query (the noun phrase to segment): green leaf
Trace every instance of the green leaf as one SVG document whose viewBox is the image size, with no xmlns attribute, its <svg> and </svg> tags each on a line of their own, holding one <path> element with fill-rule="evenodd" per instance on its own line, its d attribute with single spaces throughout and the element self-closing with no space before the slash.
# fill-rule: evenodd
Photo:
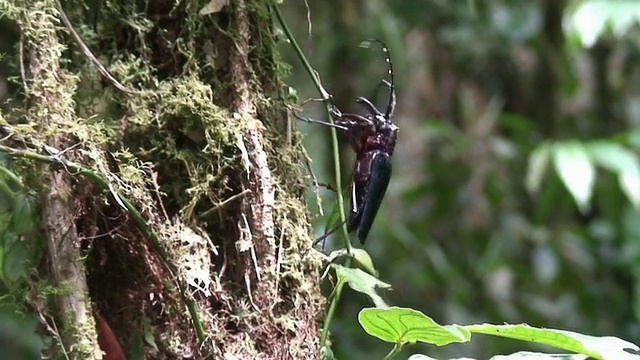
<svg viewBox="0 0 640 360">
<path fill-rule="evenodd" d="M 377 270 L 376 270 L 374 265 L 372 259 L 366 250 L 357 248 L 352 248 L 353 257 L 360 266 L 366 271 L 370 274 L 377 278 L 378 274 Z"/>
<path fill-rule="evenodd" d="M 325 224 L 325 234 L 330 231 L 333 230 L 336 225 L 339 224 L 340 220 L 340 206 L 339 208 L 337 201 L 331 212 L 327 218 Z"/>
<path fill-rule="evenodd" d="M 147 317 L 143 317 L 143 322 L 144 336 L 145 342 L 149 345 L 156 351 L 158 351 L 158 347 L 155 341 L 155 340 L 151 323 L 149 318 Z"/>
<path fill-rule="evenodd" d="M 536 193 L 539 189 L 543 178 L 549 165 L 549 161 L 551 157 L 551 147 L 549 142 L 544 142 L 535 149 L 529 157 L 527 173 L 525 183 L 527 190 L 532 193 Z"/>
<path fill-rule="evenodd" d="M 528 352 L 519 352 L 514 354 L 506 355 L 500 355 L 492 357 L 490 360 L 522 360 L 520 359 L 529 360 L 584 360 L 588 358 L 588 356 L 579 354 L 551 354 Z"/>
<path fill-rule="evenodd" d="M 129 360 L 145 360 L 144 351 L 144 344 L 141 337 L 139 333 L 134 333 L 131 341 L 131 345 L 129 347 Z"/>
<path fill-rule="evenodd" d="M 592 0 L 579 2 L 573 15 L 568 23 L 569 29 L 578 34 L 584 46 L 589 47 L 593 46 L 598 39 L 605 33 L 610 33 L 618 37 L 624 36 L 640 18 L 640 9 L 635 1 Z"/>
<path fill-rule="evenodd" d="M 382 298 L 376 293 L 376 288 L 388 289 L 392 286 L 384 282 L 358 268 L 350 268 L 335 264 L 330 264 L 335 270 L 338 277 L 339 281 L 346 281 L 349 286 L 354 290 L 369 296 L 373 302 L 378 307 L 386 307 L 388 306 Z"/>
<path fill-rule="evenodd" d="M 519 352 L 514 354 L 506 355 L 499 355 L 491 357 L 489 360 L 584 360 L 589 357 L 585 355 L 575 354 L 551 354 L 528 352 Z M 421 354 L 414 354 L 407 359 L 410 360 L 438 360 L 431 357 Z M 448 359 L 451 360 L 476 360 L 472 358 L 464 357 L 465 358 Z"/>
<path fill-rule="evenodd" d="M 335 357 L 330 347 L 326 346 L 324 346 L 320 348 L 320 353 L 321 359 L 326 360 L 335 360 Z"/>
<path fill-rule="evenodd" d="M 362 309 L 359 314 L 358 319 L 361 325 L 367 333 L 384 341 L 392 343 L 409 343 L 422 342 L 441 346 L 456 342 L 468 342 L 470 339 L 470 333 L 465 329 L 457 325 L 442 326 L 434 322 L 431 318 L 416 310 L 406 308 L 392 307 L 387 309 L 373 308 Z"/>
<path fill-rule="evenodd" d="M 409 357 L 408 360 L 437 360 L 439 359 L 435 359 L 426 355 L 420 354 L 414 354 Z"/>
<path fill-rule="evenodd" d="M 0 177 L 12 190 L 16 192 L 22 189 L 24 186 L 19 176 L 12 172 L 4 166 L 0 166 Z"/>
<path fill-rule="evenodd" d="M 2 242 L 3 237 L 4 239 L 4 233 L 8 231 L 12 222 L 12 213 L 9 211 L 1 213 L 0 214 L 0 246 L 4 246 Z"/>
<path fill-rule="evenodd" d="M 556 143 L 553 148 L 554 164 L 557 172 L 560 178 L 576 201 L 580 211 L 585 212 L 589 210 L 590 204 L 595 178 L 595 167 L 591 159 L 587 150 L 581 142 L 574 140 Z"/>
<path fill-rule="evenodd" d="M 11 287 L 20 280 L 28 275 L 29 259 L 30 253 L 24 240 L 13 232 L 8 232 L 4 234 L 2 264 L 1 262 L 2 268 L 0 268 L 2 278 L 7 286 Z"/>
<path fill-rule="evenodd" d="M 12 212 L 12 231 L 19 235 L 24 234 L 31 230 L 33 227 L 34 222 L 33 216 L 30 205 L 26 197 L 20 194 L 18 194 L 15 199 L 14 206 Z"/>
<path fill-rule="evenodd" d="M 4 179 L 0 177 L 0 213 L 3 213 L 13 208 L 15 201 L 15 193 L 10 187 L 4 180 Z"/>
<path fill-rule="evenodd" d="M 631 353 L 625 350 L 638 351 L 639 347 L 629 342 L 613 337 L 598 337 L 590 336 L 568 331 L 551 329 L 543 329 L 531 327 L 525 324 L 515 325 L 500 325 L 482 324 L 480 325 L 474 325 L 464 326 L 464 328 L 472 332 L 498 336 L 542 344 L 547 345 L 582 354 L 598 359 L 639 360 L 640 356 Z"/>
<path fill-rule="evenodd" d="M 594 161 L 606 169 L 617 174 L 621 188 L 636 209 L 640 209 L 640 162 L 633 152 L 617 143 L 608 141 L 598 141 L 588 145 L 589 152 Z"/>
</svg>

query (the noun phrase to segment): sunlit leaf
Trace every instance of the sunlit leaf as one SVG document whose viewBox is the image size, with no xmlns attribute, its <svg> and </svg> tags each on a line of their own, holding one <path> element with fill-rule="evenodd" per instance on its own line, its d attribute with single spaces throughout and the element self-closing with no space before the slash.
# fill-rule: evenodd
<svg viewBox="0 0 640 360">
<path fill-rule="evenodd" d="M 330 347 L 326 346 L 324 346 L 320 348 L 320 351 L 321 359 L 326 360 L 333 360 L 336 358 L 335 357 Z"/>
<path fill-rule="evenodd" d="M 380 280 L 368 273 L 358 268 L 350 268 L 335 264 L 332 264 L 340 281 L 346 281 L 349 287 L 370 297 L 374 304 L 378 307 L 386 307 L 388 306 L 382 298 L 377 294 L 376 288 L 386 289 L 390 289 L 392 286 Z"/>
<path fill-rule="evenodd" d="M 340 207 L 338 206 L 338 202 L 336 202 L 331 212 L 327 218 L 325 224 L 325 234 L 330 231 L 340 231 L 335 229 L 337 224 L 339 224 L 340 220 Z"/>
<path fill-rule="evenodd" d="M 554 163 L 557 173 L 575 200 L 579 208 L 582 212 L 586 212 L 589 208 L 595 180 L 595 167 L 584 145 L 578 141 L 573 140 L 569 141 L 556 143 L 553 147 Z"/>
<path fill-rule="evenodd" d="M 12 213 L 9 211 L 1 213 L 0 214 L 0 246 L 4 246 L 3 245 L 2 239 L 4 239 L 3 234 L 8 231 L 12 222 Z"/>
<path fill-rule="evenodd" d="M 408 360 L 438 360 L 426 355 L 420 354 L 414 354 L 409 357 Z"/>
<path fill-rule="evenodd" d="M 144 353 L 144 342 L 142 341 L 142 337 L 137 332 L 132 335 L 131 345 L 129 347 L 129 360 L 145 360 Z"/>
<path fill-rule="evenodd" d="M 15 192 L 11 188 L 9 184 L 0 176 L 0 212 L 4 212 L 9 210 L 13 208 L 15 201 Z"/>
<path fill-rule="evenodd" d="M 479 333 L 515 339 L 547 345 L 599 359 L 639 360 L 640 356 L 635 354 L 640 348 L 636 345 L 615 337 L 595 337 L 569 331 L 550 329 L 542 329 L 529 326 L 525 324 L 515 325 L 500 325 L 482 324 L 480 325 L 474 325 L 464 326 L 464 328 L 474 333 Z"/>
<path fill-rule="evenodd" d="M 580 2 L 569 23 L 571 30 L 577 32 L 584 46 L 591 47 L 605 32 L 609 31 L 616 36 L 620 37 L 625 35 L 629 30 L 640 18 L 640 9 L 637 0 L 619 0 L 615 1 L 607 0 L 592 0 Z"/>
<path fill-rule="evenodd" d="M 24 240 L 13 233 L 6 232 L 3 236 L 3 251 L 2 262 L 1 275 L 7 286 L 11 286 L 18 282 L 21 279 L 26 277 L 29 263 L 29 256 L 31 255 Z"/>
<path fill-rule="evenodd" d="M 16 196 L 14 206 L 12 210 L 12 228 L 11 230 L 17 234 L 24 234 L 31 230 L 34 224 L 33 216 L 30 205 L 26 197 L 20 194 Z"/>
<path fill-rule="evenodd" d="M 408 343 L 423 342 L 441 346 L 457 342 L 466 342 L 470 340 L 470 332 L 456 325 L 443 326 L 436 323 L 429 317 L 419 311 L 407 308 L 392 307 L 387 309 L 373 308 L 367 308 L 360 311 L 358 318 L 361 325 L 367 333 L 384 341 L 392 343 Z"/>
<path fill-rule="evenodd" d="M 544 142 L 535 149 L 529 157 L 527 173 L 525 183 L 527 190 L 532 193 L 536 193 L 540 188 L 541 183 L 548 167 L 551 153 L 551 146 L 549 142 Z"/>
<path fill-rule="evenodd" d="M 636 208 L 640 208 L 640 162 L 635 154 L 630 150 L 616 143 L 609 141 L 599 141 L 587 145 L 591 156 L 597 164 L 617 174 L 621 188 L 630 201 Z"/>
<path fill-rule="evenodd" d="M 588 355 L 576 354 L 551 354 L 528 352 L 519 352 L 514 354 L 506 355 L 498 355 L 491 358 L 490 360 L 522 360 L 520 359 L 529 360 L 583 360 L 588 358 Z"/>
<path fill-rule="evenodd" d="M 519 352 L 509 355 L 499 355 L 491 357 L 489 360 L 584 360 L 588 358 L 588 356 L 579 354 L 551 354 L 528 352 Z M 437 359 L 421 354 L 414 354 L 407 359 L 410 360 L 443 360 L 441 359 Z M 465 358 L 450 358 L 447 360 L 476 360 L 473 358 L 463 357 Z"/>
<path fill-rule="evenodd" d="M 371 257 L 367 251 L 363 249 L 354 248 L 352 249 L 353 257 L 363 269 L 373 276 L 377 277 L 378 273 L 374 266 L 373 261 Z"/>
<path fill-rule="evenodd" d="M 202 15 L 207 15 L 218 12 L 226 5 L 227 5 L 227 0 L 211 0 L 200 10 L 199 14 Z"/>
<path fill-rule="evenodd" d="M 155 338 L 153 334 L 153 331 L 150 319 L 146 317 L 143 317 L 143 321 L 144 337 L 146 343 L 150 346 L 156 351 L 158 351 L 158 347 L 155 341 Z"/>
</svg>

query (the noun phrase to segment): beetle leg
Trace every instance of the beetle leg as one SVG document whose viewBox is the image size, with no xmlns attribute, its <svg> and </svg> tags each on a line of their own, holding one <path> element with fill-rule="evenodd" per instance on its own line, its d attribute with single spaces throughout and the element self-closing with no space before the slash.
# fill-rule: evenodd
<svg viewBox="0 0 640 360">
<path fill-rule="evenodd" d="M 324 125 L 332 127 L 339 129 L 343 131 L 348 131 L 347 127 L 343 125 L 317 120 L 301 116 L 294 111 L 292 111 L 293 115 L 299 120 L 304 122 Z"/>
</svg>

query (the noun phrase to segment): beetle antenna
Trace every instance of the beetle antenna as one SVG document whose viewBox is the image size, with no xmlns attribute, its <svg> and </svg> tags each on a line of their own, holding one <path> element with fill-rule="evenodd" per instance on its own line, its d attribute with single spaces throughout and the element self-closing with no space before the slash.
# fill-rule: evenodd
<svg viewBox="0 0 640 360">
<path fill-rule="evenodd" d="M 371 101 L 364 97 L 359 97 L 356 101 L 357 103 L 365 105 L 368 109 L 371 115 L 378 115 L 382 114 L 375 106 Z"/>
<path fill-rule="evenodd" d="M 388 66 L 388 70 L 387 71 L 391 81 L 387 83 L 390 89 L 388 104 L 385 115 L 388 120 L 393 113 L 394 113 L 396 104 L 396 98 L 394 80 L 394 75 L 393 66 L 389 50 L 387 46 L 383 41 L 376 39 L 369 39 L 361 43 L 361 47 L 369 47 L 372 42 L 376 42 L 382 46 L 382 50 L 385 55 L 385 60 Z"/>
<path fill-rule="evenodd" d="M 384 43 L 380 42 L 383 47 L 383 51 L 385 54 L 385 60 L 388 65 L 388 74 L 390 78 L 388 85 L 390 89 L 388 106 L 385 115 L 386 118 L 389 118 L 393 113 L 395 109 L 396 103 L 396 98 L 394 82 L 394 76 L 393 67 L 390 55 L 389 49 Z"/>
<path fill-rule="evenodd" d="M 381 84 L 384 84 L 389 87 L 390 94 L 389 105 L 387 109 L 387 114 L 386 112 L 385 116 L 388 120 L 393 114 L 395 110 L 396 102 L 396 95 L 394 86 L 388 81 L 386 80 L 382 80 Z"/>
</svg>

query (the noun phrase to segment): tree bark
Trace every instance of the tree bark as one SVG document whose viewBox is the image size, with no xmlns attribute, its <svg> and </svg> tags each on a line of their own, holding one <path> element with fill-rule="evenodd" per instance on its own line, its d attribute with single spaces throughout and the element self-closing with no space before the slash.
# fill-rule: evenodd
<svg viewBox="0 0 640 360">
<path fill-rule="evenodd" d="M 43 208 L 42 217 L 46 236 L 49 259 L 51 266 L 51 280 L 60 287 L 56 297 L 57 309 L 64 331 L 62 341 L 66 352 L 73 359 L 101 359 L 102 355 L 98 344 L 85 275 L 85 269 L 80 248 L 80 242 L 74 220 L 72 205 L 72 178 L 64 169 L 46 169 L 43 177 L 42 202 Z M 45 143 L 60 151 L 70 145 L 65 132 L 76 122 L 73 95 L 76 90 L 76 79 L 60 66 L 62 52 L 65 50 L 58 37 L 56 19 L 58 15 L 53 1 L 29 1 L 20 10 L 18 20 L 23 29 L 24 43 L 24 79 L 28 118 L 33 122 L 33 127 L 40 132 Z"/>
<path fill-rule="evenodd" d="M 67 3 L 59 10 L 53 0 L 0 2 L 3 13 L 20 24 L 24 53 L 15 55 L 17 64 L 23 61 L 25 103 L 16 102 L 14 111 L 2 115 L 25 140 L 26 151 L 43 155 L 29 157 L 49 164 L 37 166 L 45 175 L 41 177 L 33 165 L 16 168 L 42 196 L 43 236 L 48 241 L 49 274 L 39 274 L 63 289 L 54 294 L 59 331 L 69 335 L 64 348 L 76 358 L 102 358 L 119 358 L 103 340 L 113 334 L 126 354 L 144 354 L 145 359 L 189 358 L 194 359 L 319 359 L 317 325 L 325 304 L 318 287 L 319 260 L 305 251 L 311 243 L 307 211 L 302 192 L 306 177 L 297 133 L 289 144 L 286 104 L 280 93 L 283 88 L 268 1 L 236 0 L 211 13 L 202 12 L 204 2 L 141 1 L 117 0 L 107 2 Z M 58 11 L 65 12 L 71 23 L 65 26 Z M 19 157 L 25 152 L 10 152 L 10 156 Z M 99 325 L 96 331 L 93 306 Z"/>
</svg>

